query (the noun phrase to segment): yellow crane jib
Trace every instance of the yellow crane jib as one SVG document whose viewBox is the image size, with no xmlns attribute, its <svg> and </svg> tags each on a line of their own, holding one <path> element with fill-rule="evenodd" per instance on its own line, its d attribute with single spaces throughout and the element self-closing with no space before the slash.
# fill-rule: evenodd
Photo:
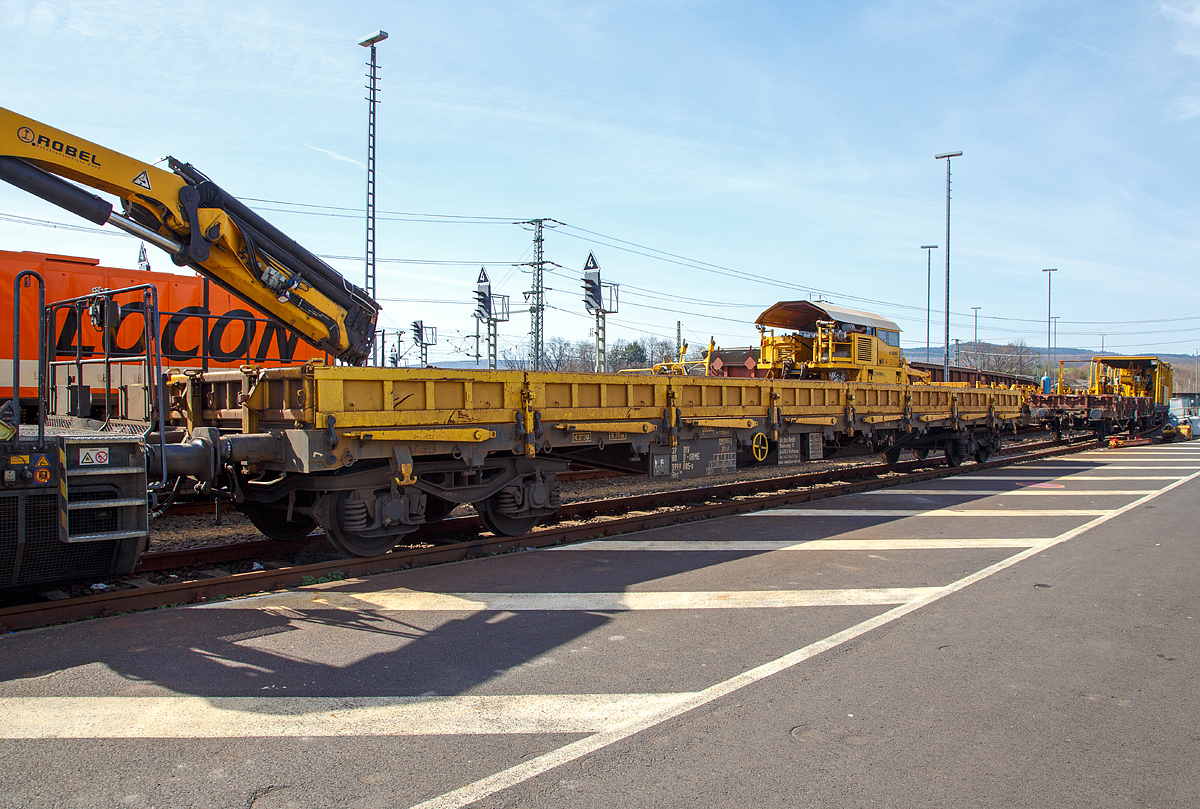
<svg viewBox="0 0 1200 809">
<path fill-rule="evenodd" d="M 300 335 L 304 340 L 346 362 L 360 364 L 368 357 L 380 308 L 365 291 L 348 282 L 341 274 L 233 197 L 190 164 L 167 157 L 168 171 L 137 160 L 0 107 L 0 179 L 99 225 L 110 224 L 165 249 L 177 265 L 190 267 Z M 121 211 L 114 210 L 112 203 L 75 185 L 76 182 L 120 198 Z"/>
</svg>

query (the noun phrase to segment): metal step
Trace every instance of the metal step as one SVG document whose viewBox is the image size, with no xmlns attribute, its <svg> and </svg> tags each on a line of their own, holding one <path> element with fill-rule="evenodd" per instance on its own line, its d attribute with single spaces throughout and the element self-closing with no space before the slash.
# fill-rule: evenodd
<svg viewBox="0 0 1200 809">
<path fill-rule="evenodd" d="M 145 474 L 146 469 L 139 467 L 101 467 L 92 469 L 68 469 L 67 472 L 68 479 L 84 476 L 107 476 L 125 474 Z"/>
<path fill-rule="evenodd" d="M 67 505 L 69 511 L 110 508 L 115 507 L 142 506 L 146 504 L 145 498 L 130 498 L 128 499 L 93 500 L 78 502 L 71 502 Z"/>
<path fill-rule="evenodd" d="M 67 544 L 72 544 L 116 540 L 121 541 L 149 536 L 146 532 L 130 531 L 124 532 L 114 532 L 87 534 L 69 536 L 67 540 Z"/>
</svg>

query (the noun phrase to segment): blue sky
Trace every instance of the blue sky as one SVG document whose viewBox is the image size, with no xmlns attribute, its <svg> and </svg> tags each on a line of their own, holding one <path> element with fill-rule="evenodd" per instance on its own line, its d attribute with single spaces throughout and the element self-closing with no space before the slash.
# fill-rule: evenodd
<svg viewBox="0 0 1200 809">
<path fill-rule="evenodd" d="M 902 325 L 906 350 L 925 344 L 926 244 L 945 242 L 945 163 L 932 155 L 962 149 L 954 163 L 951 338 L 973 338 L 972 306 L 979 306 L 979 338 L 1045 346 L 1046 267 L 1053 267 L 1059 345 L 1124 351 L 1190 354 L 1200 346 L 1200 289 L 1195 268 L 1199 244 L 1200 4 L 1176 2 L 691 2 L 687 0 L 427 3 L 206 2 L 202 11 L 175 3 L 0 1 L 0 105 L 149 162 L 168 154 L 191 162 L 319 255 L 361 285 L 366 121 L 363 36 L 381 27 L 392 35 L 380 47 L 378 291 L 387 328 L 405 328 L 417 316 L 440 330 L 431 360 L 459 359 L 475 328 L 468 304 L 481 263 L 518 311 L 530 281 L 531 233 L 510 222 L 544 216 L 566 224 L 546 232 L 546 258 L 564 268 L 548 275 L 546 334 L 581 340 L 589 333 L 578 281 L 588 250 L 594 250 L 607 280 L 621 285 L 621 312 L 609 317 L 608 338 L 674 334 L 677 319 L 692 344 L 747 345 L 756 340 L 752 320 L 774 301 L 812 296 L 880 312 Z M 93 232 L 80 220 L 5 185 L 0 188 L 0 248 L 93 256 L 114 267 L 136 264 L 137 241 Z M 933 344 L 941 344 L 944 256 L 933 253 Z M 527 313 L 500 327 L 503 346 L 528 339 Z M 86 226 L 77 231 L 27 223 L 25 219 Z M 172 269 L 165 255 L 151 248 L 155 269 Z"/>
</svg>

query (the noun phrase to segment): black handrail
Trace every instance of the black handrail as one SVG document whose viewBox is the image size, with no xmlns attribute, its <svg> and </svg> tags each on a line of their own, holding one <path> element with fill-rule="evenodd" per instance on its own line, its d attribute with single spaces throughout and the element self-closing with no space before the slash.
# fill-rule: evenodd
<svg viewBox="0 0 1200 809">
<path fill-rule="evenodd" d="M 20 390 L 21 374 L 20 370 L 21 300 L 22 280 L 27 286 L 31 278 L 36 279 L 39 287 L 38 378 L 38 434 L 37 449 L 44 450 L 45 442 L 47 376 L 46 360 L 49 354 L 45 318 L 40 316 L 45 307 L 45 282 L 41 275 L 33 270 L 24 270 L 15 276 L 13 299 L 13 353 L 12 398 L 0 408 L 0 420 L 4 420 L 15 429 L 14 440 L 19 440 L 20 408 Z"/>
<path fill-rule="evenodd" d="M 98 289 L 87 295 L 55 302 L 43 307 L 42 325 L 56 323 L 58 310 L 73 309 L 76 314 L 75 360 L 60 362 L 47 359 L 45 366 L 47 371 L 61 365 L 75 365 L 78 384 L 83 385 L 83 365 L 102 361 L 105 366 L 105 392 L 106 408 L 112 384 L 111 369 L 116 330 L 120 327 L 120 319 L 113 325 L 107 321 L 117 295 L 141 292 L 142 302 L 144 354 L 117 357 L 119 363 L 143 362 L 147 389 L 153 379 L 154 391 L 154 403 L 147 402 L 147 408 L 154 407 L 154 412 L 145 412 L 146 422 L 157 420 L 160 446 L 166 443 L 165 379 L 162 372 L 161 333 L 158 306 L 158 290 L 154 284 L 142 284 L 113 290 Z M 104 314 L 104 333 L 101 341 L 104 352 L 103 358 L 85 361 L 82 354 L 82 321 L 84 311 L 92 305 L 101 306 Z M 149 486 L 153 490 L 161 488 L 166 482 L 166 454 L 160 452 L 162 467 L 158 480 Z M 127 402 L 121 402 L 119 406 L 123 417 L 128 419 Z M 113 416 L 109 412 L 107 417 L 110 422 Z"/>
</svg>

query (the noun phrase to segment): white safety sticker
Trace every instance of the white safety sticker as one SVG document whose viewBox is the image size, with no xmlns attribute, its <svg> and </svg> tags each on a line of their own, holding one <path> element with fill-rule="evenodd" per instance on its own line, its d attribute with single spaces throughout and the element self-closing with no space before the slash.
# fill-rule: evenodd
<svg viewBox="0 0 1200 809">
<path fill-rule="evenodd" d="M 109 462 L 109 453 L 107 448 L 80 448 L 80 458 L 79 462 L 81 466 L 94 465 L 107 465 Z"/>
</svg>

